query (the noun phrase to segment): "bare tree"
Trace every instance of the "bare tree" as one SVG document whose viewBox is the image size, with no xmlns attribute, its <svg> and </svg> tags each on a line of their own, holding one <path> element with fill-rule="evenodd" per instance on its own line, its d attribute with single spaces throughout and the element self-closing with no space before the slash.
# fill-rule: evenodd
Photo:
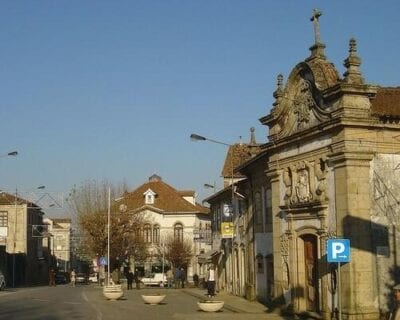
<svg viewBox="0 0 400 320">
<path fill-rule="evenodd" d="M 192 239 L 186 237 L 176 236 L 172 233 L 167 233 L 163 238 L 162 244 L 158 248 L 158 254 L 160 258 L 164 251 L 164 256 L 167 261 L 171 263 L 175 267 L 182 267 L 187 265 L 190 261 L 193 256 L 193 251 L 192 247 L 193 247 Z"/>
<path fill-rule="evenodd" d="M 81 248 L 86 248 L 88 254 L 93 256 L 98 255 L 103 256 L 107 254 L 107 248 L 108 236 L 107 232 L 108 212 L 108 190 L 111 189 L 111 198 L 114 199 L 124 191 L 126 191 L 125 186 L 119 187 L 112 186 L 106 182 L 99 182 L 94 181 L 87 181 L 79 187 L 74 187 L 69 194 L 68 202 L 74 214 L 75 221 L 82 235 L 81 242 Z M 120 205 L 122 201 L 116 202 L 113 201 L 111 205 L 110 226 L 110 255 L 111 261 L 115 262 L 116 259 L 132 257 L 136 260 L 141 261 L 145 259 L 147 252 L 147 248 L 140 231 L 145 223 L 145 217 L 137 213 L 131 213 Z"/>
</svg>

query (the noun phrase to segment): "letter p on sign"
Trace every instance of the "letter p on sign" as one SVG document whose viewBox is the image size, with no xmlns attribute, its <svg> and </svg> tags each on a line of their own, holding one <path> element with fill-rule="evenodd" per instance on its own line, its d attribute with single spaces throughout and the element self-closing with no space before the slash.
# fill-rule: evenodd
<svg viewBox="0 0 400 320">
<path fill-rule="evenodd" d="M 331 239 L 327 241 L 327 258 L 328 262 L 338 262 L 336 263 L 345 262 L 350 262 L 350 240 L 348 239 Z"/>
</svg>

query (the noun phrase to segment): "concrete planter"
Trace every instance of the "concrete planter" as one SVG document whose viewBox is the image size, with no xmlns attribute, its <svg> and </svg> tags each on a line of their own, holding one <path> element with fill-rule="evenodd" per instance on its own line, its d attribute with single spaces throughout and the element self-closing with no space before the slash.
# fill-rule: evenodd
<svg viewBox="0 0 400 320">
<path fill-rule="evenodd" d="M 141 295 L 143 300 L 148 304 L 155 305 L 160 303 L 165 299 L 166 295 L 156 294 L 144 294 L 142 295 Z"/>
<path fill-rule="evenodd" d="M 222 309 L 224 305 L 224 301 L 218 301 L 208 300 L 206 301 L 200 301 L 197 303 L 199 308 L 204 311 L 207 312 L 216 312 Z"/>
<path fill-rule="evenodd" d="M 122 285 L 110 285 L 109 286 L 105 286 L 103 289 L 103 294 L 107 299 L 112 300 L 116 300 L 122 297 L 123 295 Z"/>
</svg>

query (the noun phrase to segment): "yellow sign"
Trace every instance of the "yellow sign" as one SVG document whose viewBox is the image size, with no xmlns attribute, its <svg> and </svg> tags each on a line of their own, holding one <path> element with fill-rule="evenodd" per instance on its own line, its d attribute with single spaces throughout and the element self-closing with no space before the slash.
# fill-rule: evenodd
<svg viewBox="0 0 400 320">
<path fill-rule="evenodd" d="M 234 226 L 233 222 L 222 222 L 221 225 L 221 234 L 222 238 L 233 238 L 234 234 Z"/>
</svg>

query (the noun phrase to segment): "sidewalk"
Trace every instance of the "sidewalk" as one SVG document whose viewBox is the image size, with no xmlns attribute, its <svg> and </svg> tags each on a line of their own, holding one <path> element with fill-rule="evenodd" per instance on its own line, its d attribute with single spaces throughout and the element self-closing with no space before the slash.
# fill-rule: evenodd
<svg viewBox="0 0 400 320">
<path fill-rule="evenodd" d="M 221 291 L 212 299 L 216 300 L 220 300 L 225 301 L 224 308 L 232 312 L 237 313 L 242 313 L 264 315 L 268 315 L 268 318 L 275 319 L 293 319 L 280 315 L 279 310 L 270 310 L 263 304 L 257 301 L 249 301 L 242 297 L 237 296 Z M 186 293 L 196 297 L 200 299 L 207 299 L 207 293 L 206 289 L 194 288 L 188 288 L 186 289 L 181 289 Z"/>
</svg>

